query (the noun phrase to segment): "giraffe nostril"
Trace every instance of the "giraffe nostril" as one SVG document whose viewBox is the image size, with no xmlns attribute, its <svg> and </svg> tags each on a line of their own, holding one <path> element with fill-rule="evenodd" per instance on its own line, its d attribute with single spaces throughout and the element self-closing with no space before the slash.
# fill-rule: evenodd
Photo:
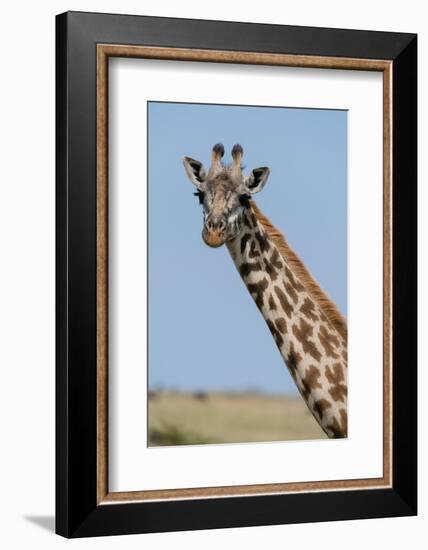
<svg viewBox="0 0 428 550">
<path fill-rule="evenodd" d="M 224 220 L 215 221 L 209 220 L 205 223 L 206 230 L 211 231 L 224 231 L 226 227 L 226 224 Z"/>
</svg>

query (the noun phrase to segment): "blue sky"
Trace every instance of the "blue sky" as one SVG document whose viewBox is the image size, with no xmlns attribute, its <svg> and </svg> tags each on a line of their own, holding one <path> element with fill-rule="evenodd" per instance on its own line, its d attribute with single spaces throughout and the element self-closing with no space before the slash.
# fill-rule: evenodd
<svg viewBox="0 0 428 550">
<path fill-rule="evenodd" d="M 220 141 L 225 145 L 227 162 L 234 143 L 241 143 L 244 149 L 244 173 L 258 166 L 270 166 L 271 173 L 265 188 L 254 198 L 264 213 L 282 232 L 320 284 L 336 303 L 343 314 L 347 315 L 347 115 L 345 111 L 149 102 L 148 106 L 149 182 L 149 388 L 189 390 L 240 390 L 254 389 L 267 392 L 293 394 L 297 391 L 264 321 L 238 274 L 226 247 L 211 250 L 201 239 L 202 211 L 192 185 L 185 174 L 181 158 L 186 155 L 199 160 L 208 168 L 212 145 Z"/>
</svg>

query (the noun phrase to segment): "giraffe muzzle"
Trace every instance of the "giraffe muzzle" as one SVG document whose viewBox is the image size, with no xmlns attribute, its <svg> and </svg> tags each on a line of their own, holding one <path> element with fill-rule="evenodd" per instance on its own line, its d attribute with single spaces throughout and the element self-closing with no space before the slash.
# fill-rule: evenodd
<svg viewBox="0 0 428 550">
<path fill-rule="evenodd" d="M 217 248 L 224 244 L 225 240 L 226 240 L 224 231 L 220 230 L 207 230 L 205 227 L 202 232 L 202 237 L 204 242 L 209 246 L 213 248 Z"/>
<path fill-rule="evenodd" d="M 206 219 L 202 233 L 202 237 L 205 243 L 209 246 L 215 248 L 223 245 L 226 239 L 226 222 L 221 218 L 210 215 Z"/>
</svg>

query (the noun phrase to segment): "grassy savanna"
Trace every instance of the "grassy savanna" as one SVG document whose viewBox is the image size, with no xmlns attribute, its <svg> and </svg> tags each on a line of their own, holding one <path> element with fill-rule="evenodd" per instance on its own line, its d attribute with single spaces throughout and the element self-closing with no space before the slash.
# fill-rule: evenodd
<svg viewBox="0 0 428 550">
<path fill-rule="evenodd" d="M 248 392 L 242 393 L 192 393 L 164 391 L 149 393 L 149 446 L 219 443 L 256 442 L 313 439 L 325 438 L 326 436 L 312 416 L 301 398 Z"/>
</svg>

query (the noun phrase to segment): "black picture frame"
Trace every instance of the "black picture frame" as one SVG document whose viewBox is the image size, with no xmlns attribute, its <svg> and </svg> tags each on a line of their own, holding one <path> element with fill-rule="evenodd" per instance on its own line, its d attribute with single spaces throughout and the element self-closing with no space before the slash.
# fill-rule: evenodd
<svg viewBox="0 0 428 550">
<path fill-rule="evenodd" d="M 66 537 L 75 537 L 327 521 L 415 515 L 417 511 L 417 330 L 417 167 L 417 35 L 411 34 L 317 28 L 74 12 L 57 15 L 56 23 L 56 533 Z M 392 487 L 385 488 L 176 500 L 99 504 L 97 500 L 97 354 L 96 275 L 97 271 L 96 238 L 97 109 L 96 100 L 97 65 L 96 48 L 99 43 L 211 50 L 234 51 L 391 61 L 392 65 L 392 345 L 392 391 L 393 413 L 392 436 Z"/>
</svg>

